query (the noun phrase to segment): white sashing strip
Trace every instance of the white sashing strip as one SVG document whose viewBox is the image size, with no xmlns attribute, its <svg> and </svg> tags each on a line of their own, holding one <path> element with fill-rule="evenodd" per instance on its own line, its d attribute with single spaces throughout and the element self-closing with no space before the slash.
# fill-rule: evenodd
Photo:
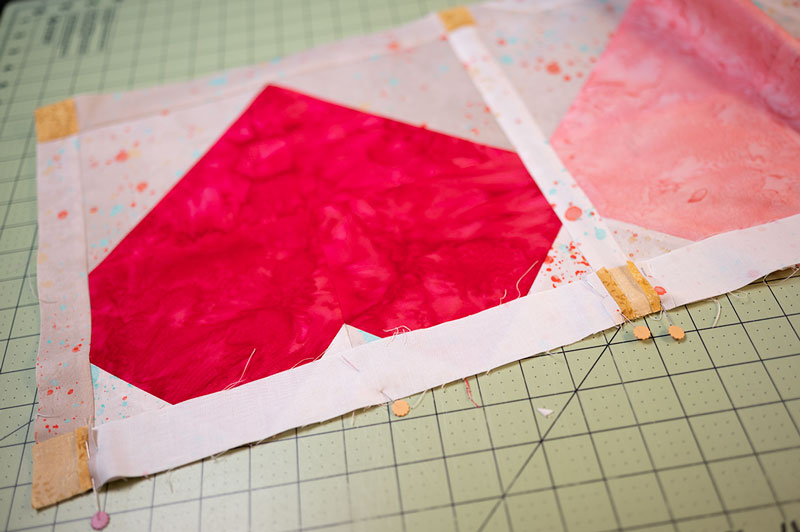
<svg viewBox="0 0 800 532">
<path fill-rule="evenodd" d="M 481 40 L 474 26 L 464 26 L 448 33 L 448 40 L 457 56 L 465 66 L 472 80 L 531 175 L 582 252 L 594 269 L 624 265 L 627 259 L 608 228 L 584 192 L 577 184 L 542 133 L 523 101 L 512 84 Z"/>
<path fill-rule="evenodd" d="M 93 428 L 91 471 L 99 487 L 114 478 L 143 476 L 166 470 L 297 427 L 331 419 L 368 406 L 384 403 L 390 398 L 408 397 L 434 387 L 573 342 L 615 325 L 600 296 L 585 283 L 574 283 L 554 289 L 529 295 L 473 315 L 429 328 L 404 333 L 402 342 L 390 336 L 349 350 L 327 354 L 314 362 L 227 390 Z"/>
<path fill-rule="evenodd" d="M 795 264 L 800 254 L 800 214 L 741 230 L 720 234 L 639 263 L 640 269 L 659 293 L 663 293 L 661 300 L 667 310 L 696 301 L 712 298 L 737 289 L 765 275 Z"/>
<path fill-rule="evenodd" d="M 323 357 L 314 362 L 225 391 L 201 397 L 119 421 L 93 427 L 91 469 L 98 486 L 116 478 L 141 476 L 169 469 L 254 441 L 258 441 L 292 428 L 330 419 L 363 407 L 386 402 L 386 397 L 404 397 L 532 355 L 568 344 L 616 324 L 595 287 L 596 274 L 590 274 L 585 282 L 573 283 L 523 297 L 479 313 L 430 328 L 404 333 L 402 343 L 386 338 Z M 800 214 L 778 221 L 713 237 L 642 263 L 655 284 L 662 283 L 675 306 L 730 292 L 777 269 L 800 262 Z"/>
</svg>

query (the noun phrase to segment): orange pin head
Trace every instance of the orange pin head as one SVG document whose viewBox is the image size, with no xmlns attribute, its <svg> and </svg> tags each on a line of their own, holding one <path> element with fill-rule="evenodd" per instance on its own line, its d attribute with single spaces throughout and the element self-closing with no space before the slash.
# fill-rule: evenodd
<svg viewBox="0 0 800 532">
<path fill-rule="evenodd" d="M 410 411 L 410 406 L 406 400 L 401 399 L 396 401 L 392 405 L 392 412 L 398 417 L 403 417 L 407 415 Z"/>
<path fill-rule="evenodd" d="M 676 325 L 670 325 L 668 329 L 669 334 L 676 340 L 681 340 L 685 338 L 685 334 L 684 330 L 680 327 Z"/>
<path fill-rule="evenodd" d="M 645 340 L 651 337 L 651 332 L 648 327 L 643 325 L 639 325 L 634 328 L 633 332 L 636 338 L 640 340 Z"/>
</svg>

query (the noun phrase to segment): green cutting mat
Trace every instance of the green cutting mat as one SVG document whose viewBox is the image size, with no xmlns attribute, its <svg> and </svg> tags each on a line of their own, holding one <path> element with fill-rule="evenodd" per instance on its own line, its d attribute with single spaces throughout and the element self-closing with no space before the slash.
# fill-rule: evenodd
<svg viewBox="0 0 800 532">
<path fill-rule="evenodd" d="M 150 478 L 116 483 L 100 492 L 100 503 L 112 518 L 109 530 L 459 530 L 740 530 L 793 531 L 800 514 L 800 277 L 784 273 L 720 299 L 719 325 L 712 327 L 718 306 L 710 301 L 669 313 L 688 333 L 682 344 L 665 335 L 665 323 L 647 319 L 657 338 L 643 343 L 634 340 L 629 327 L 597 335 L 551 355 L 524 360 L 470 380 L 477 409 L 469 401 L 462 381 L 433 391 L 404 419 L 394 418 L 385 405 L 279 437 Z M 6 7 L 0 26 L 0 348 L 0 526 L 12 530 L 89 530 L 88 520 L 95 510 L 94 496 L 87 495 L 39 513 L 30 508 L 32 421 L 35 412 L 34 360 L 38 341 L 38 307 L 35 295 L 36 203 L 32 111 L 38 106 L 83 91 L 106 91 L 146 86 L 269 59 L 352 34 L 388 27 L 446 6 L 447 0 L 391 1 L 341 0 L 311 1 L 85 0 L 70 2 L 18 2 Z M 536 407 L 555 411 L 546 418 Z"/>
</svg>

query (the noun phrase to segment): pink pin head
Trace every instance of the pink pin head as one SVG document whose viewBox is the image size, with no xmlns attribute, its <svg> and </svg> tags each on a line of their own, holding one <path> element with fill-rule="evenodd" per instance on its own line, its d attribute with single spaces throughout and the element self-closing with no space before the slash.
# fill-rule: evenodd
<svg viewBox="0 0 800 532">
<path fill-rule="evenodd" d="M 101 530 L 105 528 L 109 523 L 110 517 L 107 513 L 99 510 L 96 514 L 94 514 L 91 520 L 91 527 L 95 530 Z"/>
</svg>

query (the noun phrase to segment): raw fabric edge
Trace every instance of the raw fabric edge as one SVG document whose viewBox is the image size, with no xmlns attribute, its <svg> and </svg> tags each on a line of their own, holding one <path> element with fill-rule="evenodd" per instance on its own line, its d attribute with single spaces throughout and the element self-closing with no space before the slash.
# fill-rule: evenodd
<svg viewBox="0 0 800 532">
<path fill-rule="evenodd" d="M 468 317 L 363 345 L 228 391 L 216 393 L 92 429 L 90 469 L 98 485 L 120 478 L 148 475 L 194 461 L 298 427 L 341 416 L 353 410 L 413 395 L 435 386 L 489 370 L 508 363 L 578 341 L 589 335 L 612 327 L 619 321 L 607 305 L 610 297 L 595 274 L 587 275 L 583 281 L 526 296 Z M 668 309 L 730 292 L 774 271 L 800 262 L 800 214 L 751 228 L 723 233 L 639 264 L 652 283 L 665 288 L 664 305 Z"/>
</svg>

